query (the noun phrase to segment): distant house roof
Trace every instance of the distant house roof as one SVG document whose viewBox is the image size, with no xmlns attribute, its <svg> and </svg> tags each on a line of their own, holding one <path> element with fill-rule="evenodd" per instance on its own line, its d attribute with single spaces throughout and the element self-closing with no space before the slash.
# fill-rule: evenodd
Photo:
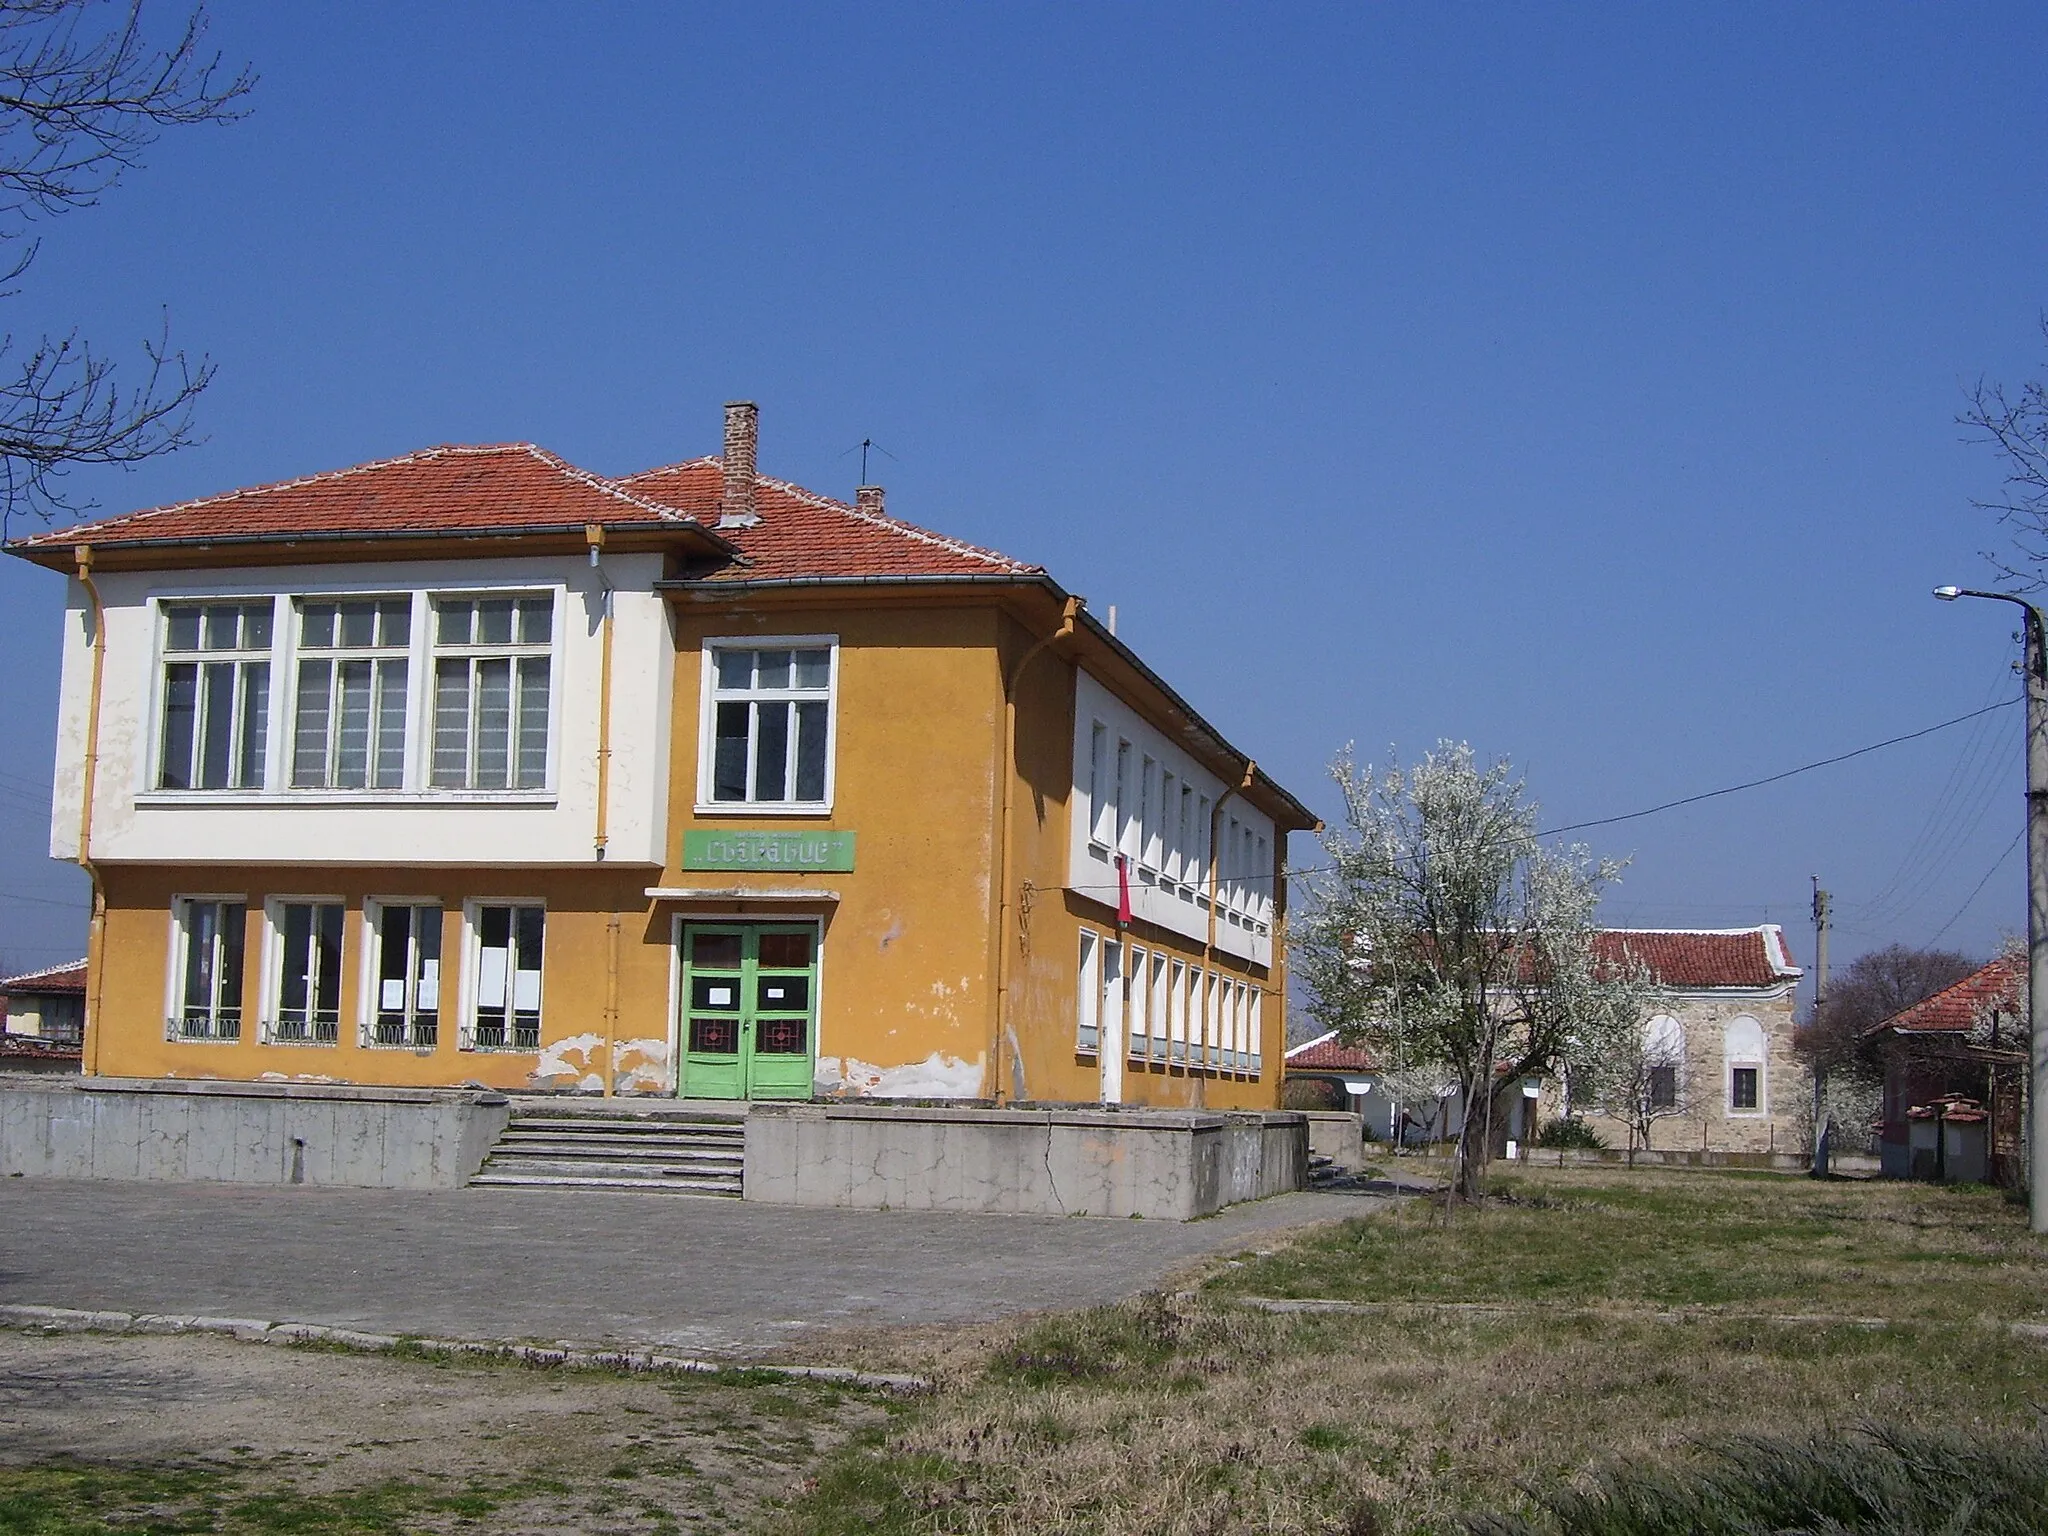
<svg viewBox="0 0 2048 1536">
<path fill-rule="evenodd" d="M 1960 1033 L 1970 1031 L 1991 1009 L 2018 1008 L 2024 996 L 2026 961 L 2022 954 L 2000 956 L 1964 978 L 1871 1028 L 1870 1035 L 1887 1030 L 1903 1033 Z"/>
<path fill-rule="evenodd" d="M 87 960 L 80 960 L 25 973 L 0 980 L 0 994 L 15 995 L 41 995 L 64 994 L 83 995 L 86 989 Z"/>
<path fill-rule="evenodd" d="M 1671 930 L 1607 929 L 1596 934 L 1596 955 L 1617 965 L 1631 959 L 1644 965 L 1657 985 L 1676 989 L 1771 988 L 1796 979 L 1804 973 L 1792 962 L 1781 926 L 1766 924 L 1748 928 L 1719 930 Z"/>
<path fill-rule="evenodd" d="M 760 521 L 750 527 L 727 527 L 718 531 L 738 549 L 747 563 L 711 574 L 713 581 L 768 581 L 808 578 L 893 576 L 1038 575 L 1044 570 L 972 544 L 936 533 L 870 508 L 847 504 L 765 475 L 756 475 L 755 494 Z M 615 483 L 629 492 L 715 523 L 722 489 L 723 460 L 713 455 L 622 477 Z"/>
<path fill-rule="evenodd" d="M 1377 1060 L 1362 1046 L 1345 1044 L 1339 1041 L 1335 1031 L 1330 1031 L 1314 1039 L 1289 1049 L 1285 1054 L 1286 1069 L 1337 1072 L 1367 1072 L 1379 1070 Z"/>
<path fill-rule="evenodd" d="M 578 530 L 588 525 L 688 533 L 708 550 L 730 552 L 730 545 L 694 517 L 575 466 L 531 443 L 472 446 L 446 445 L 374 462 L 143 510 L 13 541 L 11 550 L 39 563 L 67 566 L 74 545 L 105 549 L 334 539 L 419 538 L 441 535 L 495 535 Z"/>
</svg>

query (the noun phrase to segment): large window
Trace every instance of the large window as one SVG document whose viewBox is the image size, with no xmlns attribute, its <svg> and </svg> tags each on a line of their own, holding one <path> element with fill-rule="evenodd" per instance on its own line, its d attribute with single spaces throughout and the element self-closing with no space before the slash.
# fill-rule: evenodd
<svg viewBox="0 0 2048 1536">
<path fill-rule="evenodd" d="M 437 1045 L 441 972 L 442 909 L 434 904 L 372 903 L 367 911 L 371 993 L 366 1043 L 373 1046 L 427 1049 Z"/>
<path fill-rule="evenodd" d="M 434 688 L 431 783 L 434 788 L 512 790 L 544 788 L 547 780 L 553 599 L 549 594 L 502 597 L 436 597 L 434 601 L 433 666 Z"/>
<path fill-rule="evenodd" d="M 539 904 L 478 904 L 472 908 L 471 1021 L 470 1044 L 473 1049 L 533 1051 L 539 1048 L 542 988 L 542 959 L 545 913 Z"/>
<path fill-rule="evenodd" d="M 340 984 L 344 910 L 340 903 L 284 900 L 272 904 L 270 912 L 273 950 L 270 985 L 273 1010 L 264 1033 L 274 1043 L 331 1045 L 337 1042 L 340 1011 Z"/>
<path fill-rule="evenodd" d="M 238 1040 L 241 1032 L 243 969 L 246 906 L 237 898 L 180 898 L 173 901 L 174 941 L 170 1035 L 178 1040 Z"/>
<path fill-rule="evenodd" d="M 212 789 L 260 789 L 264 781 L 269 697 L 272 602 L 182 604 L 166 607 L 163 655 L 161 731 L 156 787 L 171 790 Z"/>
<path fill-rule="evenodd" d="M 399 789 L 404 783 L 408 671 L 412 602 L 408 596 L 391 599 L 332 601 L 303 600 L 297 607 L 299 626 L 291 783 L 294 788 Z"/>
<path fill-rule="evenodd" d="M 829 802 L 834 663 L 834 649 L 829 640 L 756 647 L 713 644 L 710 651 L 710 716 L 709 802 L 763 808 L 822 808 Z"/>
</svg>

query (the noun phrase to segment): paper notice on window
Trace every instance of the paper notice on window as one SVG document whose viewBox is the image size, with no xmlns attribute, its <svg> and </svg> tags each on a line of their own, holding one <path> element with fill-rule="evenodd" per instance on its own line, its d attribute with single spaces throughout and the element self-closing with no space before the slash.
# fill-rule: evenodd
<svg viewBox="0 0 2048 1536">
<path fill-rule="evenodd" d="M 487 947 L 481 950 L 479 956 L 479 975 L 477 987 L 477 1001 L 480 1006 L 498 1008 L 506 1006 L 506 989 L 508 962 L 507 952 L 502 948 Z"/>
<path fill-rule="evenodd" d="M 541 1005 L 541 976 L 539 970 L 518 970 L 515 975 L 515 993 L 512 1005 L 517 1012 L 537 1012 Z"/>
<path fill-rule="evenodd" d="M 417 991 L 417 1006 L 423 1012 L 432 1012 L 438 1010 L 438 988 L 440 964 L 437 958 L 422 961 Z"/>
<path fill-rule="evenodd" d="M 785 988 L 772 986 L 765 989 L 765 996 L 771 1000 L 779 1000 L 785 997 Z"/>
<path fill-rule="evenodd" d="M 385 979 L 381 982 L 379 1007 L 382 1011 L 393 1012 L 402 1011 L 404 1007 L 404 983 L 402 979 Z"/>
<path fill-rule="evenodd" d="M 729 1007 L 733 1005 L 733 989 L 729 987 L 713 987 L 708 990 L 708 1001 L 707 1006 L 716 1007 Z"/>
</svg>

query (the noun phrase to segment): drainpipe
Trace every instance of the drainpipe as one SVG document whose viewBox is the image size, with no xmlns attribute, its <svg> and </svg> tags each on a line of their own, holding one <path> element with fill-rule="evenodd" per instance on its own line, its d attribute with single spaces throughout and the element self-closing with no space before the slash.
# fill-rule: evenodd
<svg viewBox="0 0 2048 1536">
<path fill-rule="evenodd" d="M 999 833 L 996 851 L 996 883 L 999 894 L 997 925 L 997 970 L 994 1037 L 990 1056 L 996 1103 L 1001 1103 L 1005 1096 L 1003 1077 L 1003 1044 L 1008 1037 L 1013 1055 L 1019 1051 L 1009 1017 L 1008 998 L 1011 962 L 1008 938 L 1012 903 L 1009 876 L 1013 807 L 1012 785 L 1016 743 L 1016 688 L 1027 666 L 1045 649 L 1073 634 L 1084 599 L 1070 595 L 1064 603 L 1060 627 L 1031 646 L 1013 667 L 1004 682 L 1004 741 L 999 770 Z"/>
<path fill-rule="evenodd" d="M 604 1013 L 605 1027 L 605 1068 L 603 1076 L 603 1097 L 613 1098 L 617 1063 L 616 1046 L 619 972 L 619 949 L 621 922 L 619 914 L 614 912 L 607 916 L 607 965 Z"/>
<path fill-rule="evenodd" d="M 102 880 L 91 858 L 90 843 L 97 772 L 97 748 L 104 665 L 104 606 L 92 575 L 93 551 L 90 545 L 80 544 L 74 550 L 76 573 L 90 600 L 92 615 L 92 660 L 85 739 L 77 860 L 92 882 L 92 903 L 88 942 L 88 976 L 89 994 L 85 1032 L 89 1047 L 83 1070 L 86 1075 L 96 1075 L 100 1047 L 100 1002 L 104 971 L 103 954 L 106 904 Z"/>
<path fill-rule="evenodd" d="M 1220 880 L 1220 858 L 1217 851 L 1217 840 L 1225 806 L 1228 800 L 1250 788 L 1254 780 L 1256 766 L 1253 760 L 1247 759 L 1240 782 L 1225 789 L 1212 809 L 1209 843 L 1209 864 L 1207 886 L 1208 916 L 1204 955 L 1204 969 L 1210 978 L 1206 990 L 1214 992 L 1214 955 L 1217 927 L 1216 907 Z M 1202 1023 L 1206 1047 L 1207 1010 L 1205 1005 Z M 1205 1084 L 1207 1079 L 1197 1079 L 1198 1084 Z"/>
<path fill-rule="evenodd" d="M 600 558 L 605 536 L 602 525 L 588 524 L 585 529 L 590 566 L 603 586 L 603 608 L 601 620 L 601 642 L 598 733 L 596 756 L 596 803 L 593 857 L 600 862 L 605 858 L 608 844 L 608 800 L 610 744 L 609 728 L 613 647 L 613 589 L 602 569 Z"/>
</svg>

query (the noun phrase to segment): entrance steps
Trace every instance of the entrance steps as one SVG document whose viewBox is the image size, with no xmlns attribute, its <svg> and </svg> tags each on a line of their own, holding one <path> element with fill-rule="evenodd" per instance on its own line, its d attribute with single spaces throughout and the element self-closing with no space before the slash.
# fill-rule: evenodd
<svg viewBox="0 0 2048 1536">
<path fill-rule="evenodd" d="M 665 1194 L 739 1198 L 742 1192 L 745 1112 L 687 1108 L 608 1109 L 515 1101 L 511 1119 L 471 1184 L 486 1186 L 593 1187 Z"/>
</svg>

